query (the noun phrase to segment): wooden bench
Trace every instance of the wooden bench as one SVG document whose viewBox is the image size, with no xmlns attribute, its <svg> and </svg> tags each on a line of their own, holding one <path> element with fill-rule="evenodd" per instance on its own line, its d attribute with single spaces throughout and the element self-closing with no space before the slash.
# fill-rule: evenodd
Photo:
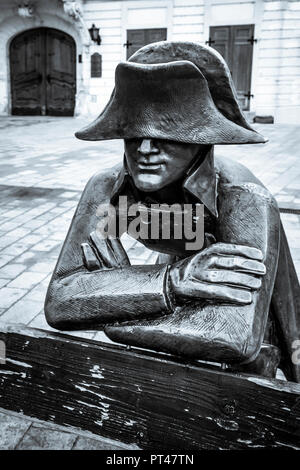
<svg viewBox="0 0 300 470">
<path fill-rule="evenodd" d="M 19 325 L 2 325 L 0 327 L 0 341 L 5 344 L 6 352 L 5 364 L 0 364 L 0 407 L 33 417 L 63 425 L 71 425 L 123 443 L 133 444 L 142 449 L 183 449 L 187 450 L 208 449 L 243 449 L 266 447 L 300 448 L 300 385 L 274 379 L 266 379 L 254 375 L 229 373 L 217 367 L 198 362 L 191 363 L 167 355 L 77 338 L 68 335 L 29 328 Z"/>
</svg>

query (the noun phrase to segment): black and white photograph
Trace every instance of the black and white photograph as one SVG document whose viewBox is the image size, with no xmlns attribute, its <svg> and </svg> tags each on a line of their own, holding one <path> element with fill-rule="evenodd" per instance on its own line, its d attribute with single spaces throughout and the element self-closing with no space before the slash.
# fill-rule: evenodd
<svg viewBox="0 0 300 470">
<path fill-rule="evenodd" d="M 200 465 L 205 451 L 227 456 L 229 451 L 244 451 L 241 456 L 268 450 L 268 456 L 300 448 L 300 0 L 0 0 L 0 450 L 18 456 L 24 451 L 97 451 L 98 467 L 123 466 L 130 468 Z"/>
</svg>

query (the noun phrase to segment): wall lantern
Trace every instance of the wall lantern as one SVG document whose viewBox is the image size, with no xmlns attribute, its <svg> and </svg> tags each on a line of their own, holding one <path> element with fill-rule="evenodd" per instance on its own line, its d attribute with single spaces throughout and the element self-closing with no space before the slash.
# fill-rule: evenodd
<svg viewBox="0 0 300 470">
<path fill-rule="evenodd" d="M 101 44 L 101 38 L 99 32 L 99 28 L 96 27 L 95 24 L 92 24 L 92 26 L 89 30 L 90 36 L 92 41 L 93 41 L 99 45 Z"/>
</svg>

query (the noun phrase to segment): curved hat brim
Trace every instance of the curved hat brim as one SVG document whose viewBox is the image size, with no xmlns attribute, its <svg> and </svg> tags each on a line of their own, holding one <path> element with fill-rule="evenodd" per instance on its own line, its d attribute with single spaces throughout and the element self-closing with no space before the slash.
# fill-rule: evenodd
<svg viewBox="0 0 300 470">
<path fill-rule="evenodd" d="M 199 69 L 190 61 L 184 60 L 158 64 L 143 64 L 131 62 L 120 63 L 117 67 L 115 76 L 116 84 L 114 92 L 108 104 L 98 118 L 88 126 L 75 134 L 81 140 L 99 140 L 145 138 L 163 139 L 196 144 L 233 144 L 262 143 L 267 142 L 260 134 L 251 129 L 243 127 L 226 118 L 217 108 L 212 99 L 206 79 Z"/>
</svg>

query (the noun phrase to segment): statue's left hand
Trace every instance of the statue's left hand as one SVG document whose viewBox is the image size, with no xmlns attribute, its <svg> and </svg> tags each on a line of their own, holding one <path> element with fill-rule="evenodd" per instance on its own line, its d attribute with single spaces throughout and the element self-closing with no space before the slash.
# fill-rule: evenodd
<svg viewBox="0 0 300 470">
<path fill-rule="evenodd" d="M 266 268 L 263 262 L 263 253 L 258 249 L 254 247 L 225 243 L 216 243 L 193 256 L 186 258 L 175 263 L 171 266 L 170 273 L 170 278 L 172 291 L 180 298 L 212 299 L 225 302 L 243 304 L 241 305 L 252 303 L 252 291 L 258 290 L 261 286 L 261 278 L 266 274 Z"/>
</svg>

